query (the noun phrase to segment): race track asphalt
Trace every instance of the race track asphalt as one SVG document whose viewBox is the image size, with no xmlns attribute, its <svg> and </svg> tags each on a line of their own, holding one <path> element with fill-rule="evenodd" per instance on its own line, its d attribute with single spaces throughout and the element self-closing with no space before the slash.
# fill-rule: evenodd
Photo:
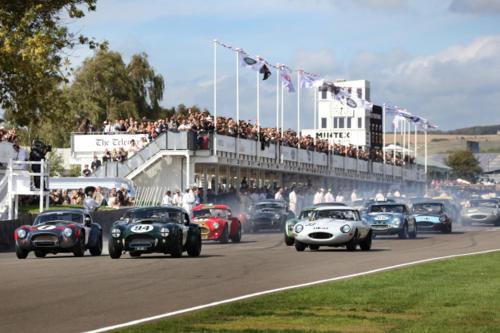
<svg viewBox="0 0 500 333">
<path fill-rule="evenodd" d="M 323 249 L 317 252 L 296 252 L 294 248 L 285 246 L 280 233 L 256 234 L 245 234 L 240 244 L 231 244 L 204 243 L 200 258 L 185 257 L 178 259 L 160 255 L 148 255 L 132 259 L 127 253 L 119 260 L 112 260 L 108 256 L 75 258 L 67 255 L 49 256 L 40 260 L 32 254 L 25 260 L 17 260 L 14 253 L 0 253 L 0 332 L 79 332 L 94 329 L 260 291 L 366 271 L 421 259 L 500 248 L 500 228 L 485 226 L 473 226 L 466 230 L 457 228 L 453 234 L 420 234 L 417 240 L 402 240 L 392 237 L 380 237 L 373 241 L 373 250 L 369 252 L 347 252 L 343 249 Z"/>
</svg>

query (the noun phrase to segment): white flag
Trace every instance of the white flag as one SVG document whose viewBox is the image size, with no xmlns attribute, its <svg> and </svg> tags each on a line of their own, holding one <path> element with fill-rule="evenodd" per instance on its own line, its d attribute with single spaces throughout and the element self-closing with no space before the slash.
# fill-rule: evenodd
<svg viewBox="0 0 500 333">
<path fill-rule="evenodd" d="M 295 90 L 294 86 L 292 82 L 292 77 L 290 72 L 286 66 L 282 66 L 280 69 L 280 75 L 282 79 L 282 84 L 285 89 L 289 92 L 295 92 Z"/>
<path fill-rule="evenodd" d="M 316 76 L 306 73 L 302 72 L 304 71 L 299 71 L 299 75 L 300 87 L 303 88 L 316 88 L 322 86 L 324 82 L 324 80 Z"/>
</svg>

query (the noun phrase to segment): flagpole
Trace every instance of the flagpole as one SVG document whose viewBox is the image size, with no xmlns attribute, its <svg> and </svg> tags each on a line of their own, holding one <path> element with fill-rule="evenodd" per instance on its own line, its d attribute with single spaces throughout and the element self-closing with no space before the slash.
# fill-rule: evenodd
<svg viewBox="0 0 500 333">
<path fill-rule="evenodd" d="M 257 138 L 258 146 L 256 150 L 257 154 L 257 158 L 259 156 L 260 144 L 260 78 L 260 74 L 258 70 L 256 73 L 256 83 L 257 99 L 256 103 L 257 109 L 256 107 L 257 117 Z"/>
<path fill-rule="evenodd" d="M 402 126 L 402 136 L 403 142 L 402 147 L 402 151 L 403 167 L 405 164 L 405 154 L 404 150 L 406 149 L 406 130 L 407 122 L 406 118 L 404 118 Z"/>
<path fill-rule="evenodd" d="M 279 112 L 280 108 L 279 97 L 279 91 L 280 73 L 280 69 L 279 64 L 277 64 L 276 83 L 276 131 L 278 134 L 279 128 Z"/>
<path fill-rule="evenodd" d="M 427 128 L 425 128 L 424 131 L 424 139 L 425 143 L 424 152 L 424 171 L 427 177 L 427 165 L 428 161 L 427 148 Z"/>
<path fill-rule="evenodd" d="M 239 152 L 240 136 L 239 132 L 240 120 L 239 121 L 240 116 L 240 112 L 239 108 L 240 104 L 239 95 L 239 69 L 240 65 L 239 60 L 239 54 L 241 51 L 240 49 L 236 49 L 236 101 L 236 110 L 237 134 L 236 139 L 237 137 L 236 146 L 236 151 L 237 159 L 239 159 Z"/>
<path fill-rule="evenodd" d="M 399 118 L 396 118 L 396 123 L 395 121 L 396 126 L 394 126 L 393 131 L 393 165 L 396 165 L 396 133 L 399 127 L 399 122 L 400 122 Z M 393 123 L 394 125 L 394 121 L 393 119 Z"/>
<path fill-rule="evenodd" d="M 299 140 L 299 149 L 300 147 L 300 137 L 301 139 L 300 130 L 300 70 L 298 70 L 297 73 L 297 136 Z"/>
<path fill-rule="evenodd" d="M 314 139 L 313 137 L 315 148 L 316 146 L 316 142 L 317 132 L 319 128 L 318 123 L 319 123 L 317 111 L 317 88 L 315 87 L 313 87 L 314 99 L 314 126 L 315 132 Z"/>
<path fill-rule="evenodd" d="M 414 155 L 415 161 L 416 163 L 417 156 L 417 152 L 418 136 L 418 130 L 417 123 L 414 124 L 415 136 L 415 142 Z"/>
<path fill-rule="evenodd" d="M 217 126 L 217 39 L 213 39 L 213 54 L 214 58 L 213 71 L 213 102 L 214 122 L 214 126 L 213 145 L 214 155 L 218 154 L 217 153 L 217 144 L 216 140 Z"/>
<path fill-rule="evenodd" d="M 284 122 L 283 116 L 284 118 L 284 88 L 282 83 L 281 86 L 281 142 L 283 142 L 283 136 L 284 132 L 283 128 Z M 283 155 L 281 152 L 281 163 L 283 163 Z"/>
<path fill-rule="evenodd" d="M 386 132 L 385 128 L 385 124 L 386 118 L 385 120 L 386 112 L 386 107 L 384 102 L 383 106 L 382 111 L 382 119 L 383 125 L 382 123 L 383 137 L 382 147 L 383 161 L 384 166 L 386 162 L 385 149 L 385 132 Z M 385 165 L 384 168 L 384 174 L 385 172 Z"/>
</svg>

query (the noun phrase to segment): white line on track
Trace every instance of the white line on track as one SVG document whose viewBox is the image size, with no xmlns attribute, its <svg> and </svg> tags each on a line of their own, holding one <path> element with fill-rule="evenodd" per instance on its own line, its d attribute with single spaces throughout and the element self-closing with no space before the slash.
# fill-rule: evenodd
<svg viewBox="0 0 500 333">
<path fill-rule="evenodd" d="M 493 249 L 483 251 L 430 258 L 389 266 L 375 269 L 363 272 L 315 281 L 301 284 L 284 287 L 262 291 L 214 302 L 206 304 L 170 312 L 153 316 L 135 320 L 120 324 L 113 325 L 85 332 L 86 333 L 98 333 L 127 327 L 174 316 L 186 313 L 209 308 L 228 303 L 244 300 L 255 297 L 283 291 L 311 286 L 325 283 L 353 278 L 381 272 L 415 265 L 425 263 L 446 259 L 483 254 L 500 251 L 500 249 Z"/>
</svg>

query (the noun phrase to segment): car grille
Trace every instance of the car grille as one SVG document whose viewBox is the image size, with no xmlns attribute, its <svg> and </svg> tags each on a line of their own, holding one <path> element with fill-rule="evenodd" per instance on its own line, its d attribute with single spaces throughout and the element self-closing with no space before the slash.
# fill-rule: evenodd
<svg viewBox="0 0 500 333">
<path fill-rule="evenodd" d="M 37 235 L 32 238 L 32 240 L 33 244 L 38 247 L 51 247 L 56 246 L 58 241 L 58 237 L 54 235 Z"/>
<path fill-rule="evenodd" d="M 430 222 L 417 222 L 417 225 L 420 227 L 431 227 L 435 225 L 434 223 Z"/>
<path fill-rule="evenodd" d="M 480 214 L 474 214 L 476 215 L 471 215 L 470 218 L 478 220 L 486 219 L 487 217 L 486 215 Z"/>
<path fill-rule="evenodd" d="M 328 239 L 334 236 L 330 233 L 322 232 L 316 232 L 314 233 L 310 233 L 309 236 L 310 238 L 317 239 Z"/>
<path fill-rule="evenodd" d="M 128 237 L 126 241 L 126 246 L 130 248 L 145 247 L 147 248 L 154 247 L 156 243 L 156 239 L 150 236 L 144 235 L 135 235 Z"/>
<path fill-rule="evenodd" d="M 372 229 L 387 229 L 388 227 L 388 225 L 386 224 L 373 224 L 372 227 Z"/>
<path fill-rule="evenodd" d="M 206 236 L 208 235 L 210 231 L 207 227 L 203 226 L 200 227 L 201 234 L 202 236 Z"/>
</svg>

